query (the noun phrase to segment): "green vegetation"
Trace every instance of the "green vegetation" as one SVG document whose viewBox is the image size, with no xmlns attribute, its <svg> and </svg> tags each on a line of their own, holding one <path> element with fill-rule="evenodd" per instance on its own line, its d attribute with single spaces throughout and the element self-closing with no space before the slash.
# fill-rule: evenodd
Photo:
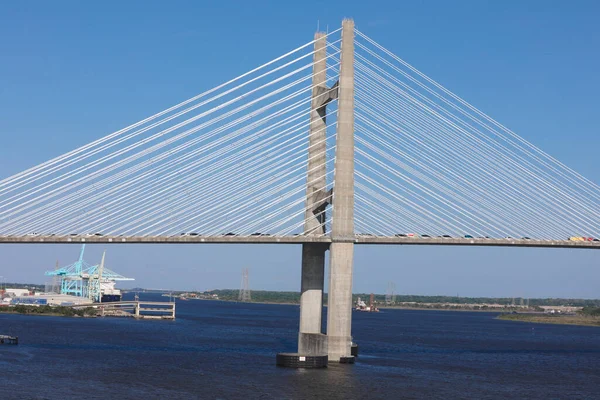
<svg viewBox="0 0 600 400">
<path fill-rule="evenodd" d="M 588 315 L 581 313 L 575 315 L 555 314 L 529 314 L 525 313 L 505 314 L 498 316 L 498 319 L 536 323 L 563 324 L 571 325 L 600 326 L 600 315 L 596 316 Z"/>
<path fill-rule="evenodd" d="M 2 282 L 2 288 L 28 289 L 32 291 L 41 292 L 45 291 L 45 285 L 41 284 L 30 284 L 16 283 Z"/>
<path fill-rule="evenodd" d="M 300 292 L 283 292 L 254 290 L 251 292 L 252 302 L 267 303 L 280 303 L 299 304 L 300 298 Z M 220 300 L 231 301 L 238 301 L 239 290 L 227 289 L 222 290 L 216 290 L 210 291 L 210 294 L 217 294 Z"/>
<path fill-rule="evenodd" d="M 0 312 L 5 313 L 13 313 L 33 315 L 45 315 L 62 316 L 77 317 L 96 316 L 97 310 L 91 307 L 80 309 L 74 309 L 70 307 L 44 305 L 44 306 L 17 305 L 13 307 L 0 307 Z"/>
<path fill-rule="evenodd" d="M 520 304 L 520 298 L 515 298 L 469 297 L 447 296 L 400 295 L 395 295 L 396 303 L 416 302 L 414 303 L 442 303 L 467 304 L 498 304 L 503 305 Z M 600 307 L 600 299 L 596 299 L 592 300 L 584 299 L 536 298 L 530 298 L 529 303 L 530 307 L 549 306 L 563 306 L 586 307 Z M 381 294 L 374 294 L 375 301 L 381 304 L 385 302 L 385 295 Z M 362 293 L 362 294 L 353 294 L 353 298 L 360 297 L 365 301 L 369 299 L 370 294 Z"/>
<path fill-rule="evenodd" d="M 580 312 L 581 315 L 583 315 L 595 317 L 600 317 L 600 307 L 584 307 Z"/>
<path fill-rule="evenodd" d="M 486 304 L 498 304 L 508 306 L 520 303 L 520 299 L 514 298 L 462 297 L 442 296 L 401 295 L 395 295 L 396 304 L 401 303 L 415 303 L 411 306 L 418 308 L 432 308 L 432 303 L 440 304 L 445 303 L 450 303 L 459 305 Z M 600 300 L 570 299 L 547 298 L 545 299 L 529 299 L 530 308 L 541 312 L 540 306 L 565 306 L 584 307 L 591 308 L 600 307 Z M 300 298 L 300 292 L 286 292 L 254 290 L 251 292 L 252 302 L 281 303 L 299 304 Z M 239 290 L 235 289 L 223 289 L 204 292 L 204 294 L 217 294 L 220 300 L 229 301 L 238 301 Z M 364 301 L 368 302 L 370 297 L 370 293 L 356 293 L 352 295 L 354 303 L 359 296 Z M 385 295 L 381 294 L 374 294 L 374 301 L 378 304 L 385 304 Z M 457 306 L 448 306 L 447 309 L 460 309 L 463 307 Z M 324 304 L 328 303 L 326 292 L 323 297 Z M 476 307 L 472 309 L 476 309 L 487 310 L 486 306 Z M 184 292 L 172 292 L 175 297 Z"/>
<path fill-rule="evenodd" d="M 520 305 L 521 298 L 508 298 L 442 296 L 406 295 L 395 295 L 395 303 L 399 306 L 408 306 L 400 303 L 412 303 L 409 307 L 428 309 L 428 308 L 463 309 L 488 310 L 489 308 L 481 304 L 498 304 L 506 306 L 509 310 L 511 304 Z M 542 311 L 541 306 L 563 306 L 584 307 L 583 314 L 592 316 L 596 315 L 600 316 L 600 299 L 590 300 L 584 299 L 536 298 L 532 298 L 527 300 L 531 310 Z M 286 292 L 276 291 L 251 290 L 252 302 L 264 303 L 299 304 L 300 298 L 300 292 L 284 291 Z M 217 294 L 220 300 L 229 301 L 238 301 L 239 289 L 222 289 L 202 292 L 206 295 Z M 5 287 L 34 289 L 38 291 L 44 291 L 44 285 L 30 284 L 7 283 Z M 132 288 L 122 292 L 164 293 L 164 290 L 149 290 L 141 288 Z M 368 303 L 371 293 L 354 293 L 353 302 L 359 297 Z M 385 304 L 385 294 L 374 294 L 374 301 L 380 306 Z M 194 293 L 183 291 L 172 291 L 173 296 L 178 296 L 183 293 Z M 323 304 L 327 304 L 327 294 L 324 294 Z M 70 315 L 69 311 L 65 311 L 59 315 Z M 52 307 L 51 310 L 58 310 L 60 307 Z M 469 305 L 475 305 L 472 307 L 465 307 Z M 36 309 L 45 307 L 32 307 Z"/>
</svg>

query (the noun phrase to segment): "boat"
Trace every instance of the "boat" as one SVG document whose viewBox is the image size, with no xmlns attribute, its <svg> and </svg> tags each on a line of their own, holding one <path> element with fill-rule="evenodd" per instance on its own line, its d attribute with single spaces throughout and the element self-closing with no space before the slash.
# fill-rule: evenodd
<svg viewBox="0 0 600 400">
<path fill-rule="evenodd" d="M 0 335 L 0 345 L 8 344 L 17 345 L 18 343 L 18 337 L 9 336 L 5 335 Z"/>
<path fill-rule="evenodd" d="M 122 299 L 122 295 L 119 289 L 115 288 L 116 282 L 112 280 L 106 279 L 101 282 L 101 303 L 114 302 L 120 302 Z"/>
<path fill-rule="evenodd" d="M 371 293 L 370 300 L 370 304 L 368 305 L 359 297 L 356 302 L 355 306 L 355 310 L 357 311 L 368 312 L 379 312 L 379 310 L 375 305 L 374 299 L 374 295 L 372 294 Z"/>
</svg>

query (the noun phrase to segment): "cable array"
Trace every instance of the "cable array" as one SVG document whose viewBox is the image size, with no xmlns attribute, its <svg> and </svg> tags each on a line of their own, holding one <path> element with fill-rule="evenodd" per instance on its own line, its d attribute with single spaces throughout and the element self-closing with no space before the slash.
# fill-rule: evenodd
<svg viewBox="0 0 600 400">
<path fill-rule="evenodd" d="M 312 92 L 312 71 L 314 60 L 313 42 L 309 42 L 267 63 L 223 84 L 91 143 L 0 181 L 0 235 L 96 235 L 151 236 L 195 235 L 209 236 L 230 235 L 286 235 L 303 234 L 309 130 Z M 326 148 L 328 164 L 327 181 L 332 181 L 335 134 L 328 134 Z M 340 42 L 339 30 L 328 34 L 327 58 L 332 59 L 340 52 L 332 47 Z M 330 86 L 337 82 L 338 64 L 328 60 L 327 78 Z M 329 107 L 326 130 L 335 131 L 335 107 Z"/>
<path fill-rule="evenodd" d="M 309 131 L 313 85 L 314 42 L 309 42 L 236 78 L 107 136 L 0 181 L 0 236 L 46 235 L 201 236 L 304 235 L 309 145 Z M 563 240 L 573 236 L 600 237 L 600 187 L 548 155 L 398 57 L 362 33 L 355 30 L 355 233 L 382 236 L 415 235 Z M 326 108 L 325 144 L 326 170 L 324 192 L 334 186 L 335 134 L 337 108 L 335 99 Z M 340 30 L 327 34 L 327 87 L 333 87 L 338 79 L 340 63 Z M 326 231 L 330 229 L 332 211 L 327 210 Z"/>
<path fill-rule="evenodd" d="M 355 78 L 355 224 L 357 233 L 390 236 L 412 234 L 460 237 L 466 236 L 499 238 L 503 237 L 562 240 L 573 236 L 600 237 L 600 187 L 575 172 L 454 94 L 359 31 L 356 31 Z"/>
</svg>

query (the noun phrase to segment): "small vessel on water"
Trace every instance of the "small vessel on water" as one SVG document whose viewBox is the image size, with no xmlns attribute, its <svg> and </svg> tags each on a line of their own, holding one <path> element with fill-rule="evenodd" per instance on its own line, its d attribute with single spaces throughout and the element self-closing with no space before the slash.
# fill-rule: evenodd
<svg viewBox="0 0 600 400">
<path fill-rule="evenodd" d="M 0 345 L 7 344 L 17 345 L 18 343 L 18 337 L 9 336 L 5 335 L 0 335 Z"/>
<path fill-rule="evenodd" d="M 369 312 L 379 312 L 379 310 L 375 305 L 374 299 L 374 295 L 372 293 L 370 296 L 370 301 L 369 305 L 368 305 L 359 297 L 356 302 L 355 309 L 356 311 Z"/>
</svg>

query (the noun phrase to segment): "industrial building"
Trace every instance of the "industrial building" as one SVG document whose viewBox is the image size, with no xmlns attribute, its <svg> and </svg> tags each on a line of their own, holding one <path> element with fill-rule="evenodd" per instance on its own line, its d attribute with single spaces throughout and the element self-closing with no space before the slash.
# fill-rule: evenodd
<svg viewBox="0 0 600 400">
<path fill-rule="evenodd" d="M 93 303 L 91 299 L 76 296 L 53 293 L 43 293 L 39 294 L 14 297 L 10 299 L 10 305 L 34 305 L 39 306 L 43 305 L 60 306 L 67 306 L 89 304 Z"/>
</svg>

